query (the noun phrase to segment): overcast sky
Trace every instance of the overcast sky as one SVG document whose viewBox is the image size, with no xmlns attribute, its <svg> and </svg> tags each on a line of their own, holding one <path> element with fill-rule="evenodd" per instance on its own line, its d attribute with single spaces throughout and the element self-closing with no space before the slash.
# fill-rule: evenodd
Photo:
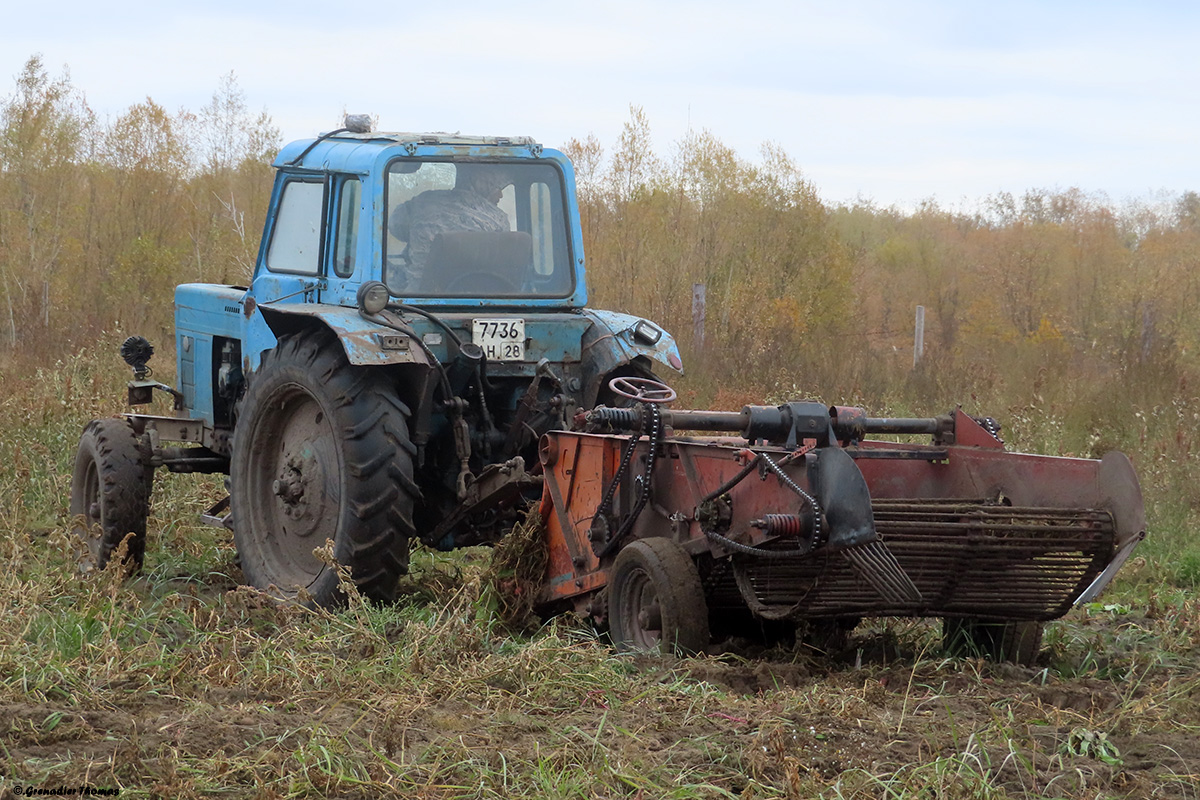
<svg viewBox="0 0 1200 800">
<path fill-rule="evenodd" d="M 266 108 L 288 141 L 333 128 L 343 110 L 376 114 L 383 130 L 432 130 L 531 135 L 553 148 L 592 132 L 611 150 L 632 105 L 643 107 L 661 156 L 690 128 L 707 130 L 752 161 L 765 140 L 780 144 L 828 202 L 859 198 L 907 206 L 930 196 L 951 207 L 1000 191 L 1075 187 L 1120 201 L 1200 189 L 1200 2 L 972 2 L 965 0 L 885 2 L 594 2 L 586 3 L 492 2 L 340 4 L 310 0 L 95 3 L 64 0 L 50 4 L 5 0 L 0 28 L 0 96 L 11 96 L 14 79 L 30 55 L 40 53 L 53 77 L 65 69 L 100 117 L 112 118 L 148 96 L 169 109 L 197 110 L 209 101 L 221 77 L 233 70 L 253 112 Z"/>
</svg>

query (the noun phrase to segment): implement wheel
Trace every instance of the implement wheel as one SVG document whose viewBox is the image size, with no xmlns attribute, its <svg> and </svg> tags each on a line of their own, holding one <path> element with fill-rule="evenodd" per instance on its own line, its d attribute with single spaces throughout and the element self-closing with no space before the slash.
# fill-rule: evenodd
<svg viewBox="0 0 1200 800">
<path fill-rule="evenodd" d="M 126 562 L 139 570 L 144 562 L 146 526 L 149 504 L 151 472 L 146 469 L 135 433 L 125 419 L 112 418 L 91 421 L 84 429 L 77 451 L 73 473 L 69 510 L 74 520 L 73 531 L 82 541 L 80 567 L 84 572 L 105 568 L 115 549 L 127 535 L 134 534 L 127 546 Z"/>
<path fill-rule="evenodd" d="M 943 642 L 947 651 L 953 655 L 984 658 L 994 661 L 1010 662 L 1024 666 L 1030 666 L 1034 664 L 1040 651 L 1045 623 L 1034 621 L 1020 621 L 996 622 L 971 619 L 945 618 L 943 622 Z"/>
<path fill-rule="evenodd" d="M 663 538 L 649 538 L 632 542 L 621 550 L 614 561 L 608 585 L 610 637 L 619 651 L 656 651 L 686 655 L 701 652 L 710 640 L 707 606 L 698 572 L 689 555 L 674 541 Z"/>
<path fill-rule="evenodd" d="M 231 465 L 231 508 L 235 541 L 247 583 L 290 599 L 304 589 L 315 604 L 329 608 L 343 601 L 336 572 L 312 554 L 330 539 L 337 564 L 349 567 L 354 584 L 365 596 L 380 601 L 394 600 L 397 578 L 406 571 L 414 502 L 419 492 L 412 478 L 415 449 L 409 438 L 407 419 L 410 412 L 381 372 L 348 364 L 340 343 L 325 331 L 284 335 L 251 379 L 236 422 Z"/>
</svg>

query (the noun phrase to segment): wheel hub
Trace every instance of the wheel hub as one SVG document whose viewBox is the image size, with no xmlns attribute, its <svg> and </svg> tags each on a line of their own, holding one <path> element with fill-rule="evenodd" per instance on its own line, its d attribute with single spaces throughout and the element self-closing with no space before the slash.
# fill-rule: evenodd
<svg viewBox="0 0 1200 800">
<path fill-rule="evenodd" d="M 627 622 L 625 628 L 629 630 L 636 645 L 642 649 L 653 649 L 662 639 L 662 609 L 649 576 L 644 570 L 637 570 L 626 588 L 626 597 L 622 604 Z"/>
<path fill-rule="evenodd" d="M 661 631 L 662 625 L 661 607 L 656 603 L 652 603 L 640 609 L 637 616 L 638 625 L 643 631 L 652 632 L 657 632 Z"/>
<path fill-rule="evenodd" d="M 305 488 L 305 479 L 301 464 L 296 463 L 295 459 L 289 458 L 284 467 L 282 475 L 273 482 L 273 493 L 282 500 L 284 511 L 290 516 L 294 516 L 297 508 L 303 504 Z"/>
<path fill-rule="evenodd" d="M 323 462 L 308 443 L 300 443 L 298 447 L 285 447 L 280 459 L 278 476 L 272 483 L 272 489 L 285 531 L 289 536 L 308 537 L 314 534 L 322 525 L 328 499 L 326 484 L 327 475 Z"/>
</svg>

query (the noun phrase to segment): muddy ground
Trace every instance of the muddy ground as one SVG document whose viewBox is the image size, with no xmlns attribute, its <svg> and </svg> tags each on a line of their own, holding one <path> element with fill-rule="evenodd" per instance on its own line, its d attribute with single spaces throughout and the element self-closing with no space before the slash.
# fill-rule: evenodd
<svg viewBox="0 0 1200 800">
<path fill-rule="evenodd" d="M 942 657 L 931 623 L 868 620 L 836 654 L 797 647 L 693 659 L 618 656 L 583 626 L 560 622 L 531 635 L 508 634 L 485 621 L 477 601 L 456 617 L 413 608 L 385 620 L 360 616 L 361 635 L 343 622 L 276 607 L 221 578 L 178 602 L 198 625 L 158 631 L 178 649 L 164 668 L 115 669 L 108 680 L 87 682 L 65 670 L 59 691 L 48 685 L 0 705 L 1 792 L 60 786 L 117 787 L 126 797 L 276 797 L 677 796 L 946 798 L 967 797 L 1200 797 L 1200 682 L 1196 674 L 1200 605 L 1188 598 L 1146 614 L 1118 605 L 1091 607 L 1052 625 L 1037 665 L 1025 667 Z"/>
</svg>

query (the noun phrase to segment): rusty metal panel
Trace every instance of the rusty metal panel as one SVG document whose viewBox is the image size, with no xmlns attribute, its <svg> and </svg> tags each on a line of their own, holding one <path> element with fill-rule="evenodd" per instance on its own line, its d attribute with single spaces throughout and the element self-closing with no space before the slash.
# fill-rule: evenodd
<svg viewBox="0 0 1200 800">
<path fill-rule="evenodd" d="M 592 548 L 588 535 L 593 513 L 600 503 L 607 483 L 616 470 L 613 454 L 613 437 L 552 433 L 542 438 L 540 457 L 545 474 L 542 514 L 547 528 L 549 554 L 546 585 L 543 597 L 546 601 L 566 599 L 601 588 L 607 579 Z"/>
</svg>

